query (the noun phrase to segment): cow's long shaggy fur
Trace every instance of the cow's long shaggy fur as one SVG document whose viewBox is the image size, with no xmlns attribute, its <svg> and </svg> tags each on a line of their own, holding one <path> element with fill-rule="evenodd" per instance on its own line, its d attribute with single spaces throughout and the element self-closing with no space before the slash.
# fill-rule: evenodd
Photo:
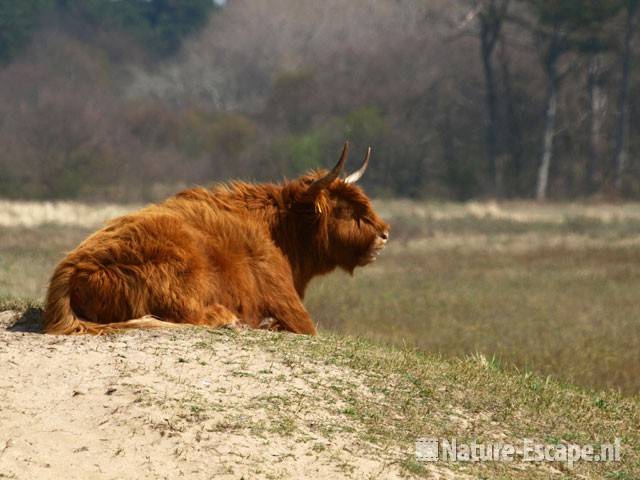
<svg viewBox="0 0 640 480">
<path fill-rule="evenodd" d="M 245 325 L 259 329 L 262 319 L 273 318 L 273 328 L 314 335 L 316 330 L 301 301 L 310 278 L 341 267 L 348 271 L 372 261 L 384 242 L 388 227 L 374 212 L 368 199 L 359 187 L 336 180 L 319 192 L 310 193 L 310 185 L 327 172 L 314 172 L 296 180 L 277 185 L 267 184 L 234 183 L 209 189 L 199 188 L 186 190 L 160 203 L 114 220 L 85 240 L 58 265 L 51 279 L 46 302 L 44 331 L 53 334 L 101 334 L 115 329 L 164 327 L 185 324 L 217 326 Z"/>
</svg>

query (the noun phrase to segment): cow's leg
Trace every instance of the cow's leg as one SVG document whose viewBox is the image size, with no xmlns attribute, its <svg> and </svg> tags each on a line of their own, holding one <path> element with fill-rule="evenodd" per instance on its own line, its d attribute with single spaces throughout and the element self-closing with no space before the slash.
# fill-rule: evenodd
<svg viewBox="0 0 640 480">
<path fill-rule="evenodd" d="M 201 317 L 202 322 L 201 325 L 205 325 L 214 328 L 226 327 L 227 328 L 241 328 L 241 323 L 239 319 L 234 313 L 224 306 L 220 304 L 213 304 L 205 308 L 202 316 Z"/>
<path fill-rule="evenodd" d="M 260 320 L 259 327 L 261 329 L 276 331 L 278 330 L 278 320 L 272 317 L 265 317 Z"/>
<path fill-rule="evenodd" d="M 262 326 L 272 330 L 286 330 L 295 333 L 301 334 L 316 335 L 317 331 L 308 313 L 304 307 L 293 285 L 281 284 L 273 284 L 268 295 L 266 295 L 267 309 L 265 313 L 265 318 L 270 318 L 269 324 Z"/>
<path fill-rule="evenodd" d="M 212 328 L 220 328 L 224 327 L 231 328 L 240 328 L 241 324 L 239 319 L 231 310 L 220 304 L 217 303 L 203 307 L 192 305 L 187 308 L 184 304 L 177 308 L 174 304 L 171 313 L 162 315 L 157 315 L 161 318 L 177 323 L 211 327 Z"/>
</svg>

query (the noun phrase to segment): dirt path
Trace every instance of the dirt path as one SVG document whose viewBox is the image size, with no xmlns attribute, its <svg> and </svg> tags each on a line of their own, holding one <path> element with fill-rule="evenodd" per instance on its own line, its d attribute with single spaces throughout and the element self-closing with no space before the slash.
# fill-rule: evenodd
<svg viewBox="0 0 640 480">
<path fill-rule="evenodd" d="M 6 329 L 16 318 L 15 313 L 0 313 L 0 363 L 3 367 L 0 379 L 0 478 L 32 479 L 203 478 L 398 478 L 406 476 L 397 466 L 397 459 L 408 453 L 367 444 L 358 438 L 358 424 L 341 413 L 345 408 L 331 392 L 345 382 L 358 383 L 358 374 L 338 367 L 287 364 L 273 351 L 264 350 L 248 339 L 257 334 L 215 332 L 199 329 L 136 332 L 104 337 L 59 337 Z"/>
</svg>

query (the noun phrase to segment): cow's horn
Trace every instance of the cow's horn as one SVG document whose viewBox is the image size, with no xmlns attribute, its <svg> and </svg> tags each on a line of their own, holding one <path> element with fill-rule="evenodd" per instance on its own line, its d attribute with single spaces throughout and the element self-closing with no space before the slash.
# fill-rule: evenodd
<svg viewBox="0 0 640 480">
<path fill-rule="evenodd" d="M 348 156 L 349 148 L 349 143 L 345 142 L 341 155 L 339 160 L 335 166 L 328 174 L 321 178 L 317 180 L 309 187 L 309 191 L 314 192 L 318 192 L 323 189 L 330 185 L 334 180 L 338 178 L 343 168 L 345 163 Z"/>
<path fill-rule="evenodd" d="M 361 167 L 355 172 L 354 172 L 345 178 L 344 182 L 348 184 L 356 183 L 363 175 L 366 171 L 371 154 L 371 147 L 368 147 L 367 151 L 365 156 Z"/>
</svg>

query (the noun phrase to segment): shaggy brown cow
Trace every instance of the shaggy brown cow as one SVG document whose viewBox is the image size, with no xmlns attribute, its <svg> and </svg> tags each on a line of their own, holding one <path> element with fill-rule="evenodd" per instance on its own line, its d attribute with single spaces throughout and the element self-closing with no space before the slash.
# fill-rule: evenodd
<svg viewBox="0 0 640 480">
<path fill-rule="evenodd" d="M 254 328 L 269 328 L 313 335 L 317 332 L 301 300 L 310 279 L 340 267 L 350 272 L 373 261 L 387 241 L 388 227 L 373 210 L 369 200 L 360 188 L 354 185 L 366 169 L 370 154 L 369 148 L 361 169 L 341 181 L 339 176 L 347 157 L 348 147 L 346 143 L 341 156 L 332 172 L 314 172 L 279 185 L 267 184 L 234 183 L 209 190 L 200 188 L 186 190 L 160 203 L 114 220 L 85 240 L 58 265 L 50 282 L 46 303 L 44 331 L 53 334 L 98 334 L 124 328 L 148 328 L 181 324 L 206 325 L 211 327 L 244 325 Z"/>
</svg>

